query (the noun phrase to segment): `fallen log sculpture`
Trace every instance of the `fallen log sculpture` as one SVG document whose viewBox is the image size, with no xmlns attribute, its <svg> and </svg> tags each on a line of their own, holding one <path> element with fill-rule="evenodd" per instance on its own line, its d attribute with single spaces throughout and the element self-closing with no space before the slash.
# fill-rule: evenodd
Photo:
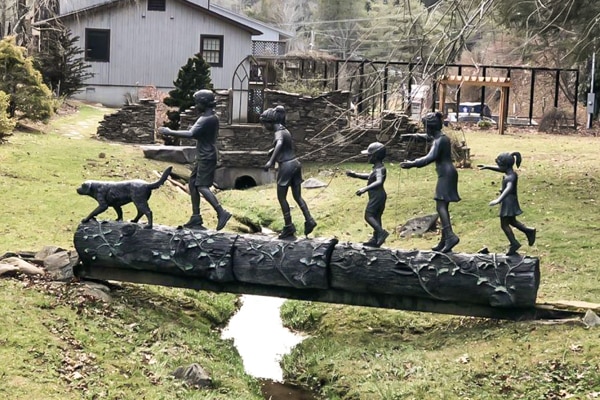
<svg viewBox="0 0 600 400">
<path fill-rule="evenodd" d="M 80 277 L 145 283 L 225 292 L 254 294 L 356 305 L 514 319 L 523 317 L 523 310 L 535 306 L 540 277 L 539 259 L 520 255 L 444 253 L 428 251 L 375 248 L 323 238 L 285 241 L 266 235 L 225 233 L 158 226 L 148 229 L 134 223 L 92 220 L 79 225 L 74 237 L 74 244 L 82 262 L 77 272 Z"/>
</svg>

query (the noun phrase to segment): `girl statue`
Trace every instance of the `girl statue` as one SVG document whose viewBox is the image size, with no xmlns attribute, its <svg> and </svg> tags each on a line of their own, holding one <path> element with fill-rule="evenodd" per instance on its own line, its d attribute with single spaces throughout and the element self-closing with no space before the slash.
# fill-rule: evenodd
<svg viewBox="0 0 600 400">
<path fill-rule="evenodd" d="M 429 153 L 425 156 L 412 161 L 405 161 L 400 164 L 401 168 L 407 169 L 415 167 L 419 168 L 435 162 L 438 177 L 434 199 L 436 202 L 436 209 L 440 219 L 442 227 L 442 233 L 440 242 L 431 249 L 435 251 L 450 252 L 459 242 L 459 237 L 453 232 L 449 212 L 449 202 L 457 202 L 461 200 L 457 190 L 458 182 L 458 174 L 452 160 L 451 140 L 441 131 L 443 124 L 443 116 L 440 112 L 432 113 L 425 114 L 425 116 L 422 120 L 425 126 L 428 136 L 432 138 L 433 142 Z"/>
<path fill-rule="evenodd" d="M 535 243 L 536 235 L 536 229 L 526 226 L 515 218 L 522 213 L 518 199 L 517 187 L 518 181 L 518 176 L 512 166 L 516 163 L 517 168 L 520 166 L 522 158 L 520 152 L 515 152 L 509 153 L 505 152 L 498 155 L 495 161 L 497 166 L 478 165 L 480 170 L 488 169 L 492 171 L 504 173 L 500 195 L 489 203 L 490 206 L 501 204 L 499 212 L 501 227 L 508 239 L 510 245 L 506 255 L 515 255 L 521 245 L 516 239 L 511 227 L 512 226 L 524 233 L 527 237 L 529 246 L 531 246 Z"/>
</svg>

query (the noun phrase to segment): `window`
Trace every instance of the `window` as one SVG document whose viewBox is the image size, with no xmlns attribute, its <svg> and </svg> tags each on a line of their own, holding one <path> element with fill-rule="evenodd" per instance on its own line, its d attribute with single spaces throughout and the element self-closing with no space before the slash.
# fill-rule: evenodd
<svg viewBox="0 0 600 400">
<path fill-rule="evenodd" d="M 165 11 L 166 9 L 166 0 L 148 0 L 147 10 L 150 11 Z"/>
<path fill-rule="evenodd" d="M 201 35 L 201 47 L 200 51 L 204 60 L 211 66 L 222 67 L 223 65 L 223 36 L 215 36 Z"/>
<path fill-rule="evenodd" d="M 85 34 L 85 61 L 93 61 L 108 62 L 110 53 L 110 30 L 102 29 L 86 29 Z"/>
</svg>

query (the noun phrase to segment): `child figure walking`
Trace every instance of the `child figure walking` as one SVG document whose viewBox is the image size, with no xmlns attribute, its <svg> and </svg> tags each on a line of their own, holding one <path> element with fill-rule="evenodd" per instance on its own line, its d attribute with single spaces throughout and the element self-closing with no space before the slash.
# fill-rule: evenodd
<svg viewBox="0 0 600 400">
<path fill-rule="evenodd" d="M 386 169 L 383 163 L 386 154 L 386 150 L 383 144 L 378 142 L 374 142 L 369 145 L 367 149 L 360 153 L 369 155 L 368 162 L 374 165 L 370 174 L 351 171 L 346 172 L 347 176 L 360 179 L 367 180 L 367 186 L 363 187 L 356 191 L 356 195 L 360 196 L 367 191 L 369 195 L 369 200 L 366 207 L 364 216 L 365 220 L 373 229 L 373 236 L 363 245 L 374 247 L 380 247 L 389 235 L 387 231 L 382 228 L 382 215 L 385 209 L 387 195 L 384 188 L 384 183 L 386 179 Z"/>
<path fill-rule="evenodd" d="M 501 204 L 499 216 L 500 216 L 501 227 L 509 241 L 510 245 L 506 255 L 515 255 L 521 246 L 515 237 L 511 227 L 512 226 L 524 233 L 528 240 L 528 245 L 531 246 L 535 243 L 536 237 L 536 229 L 526 226 L 515 218 L 522 213 L 519 203 L 517 190 L 518 176 L 512 166 L 516 163 L 517 168 L 520 166 L 522 158 L 520 152 L 515 152 L 509 153 L 505 152 L 498 155 L 495 161 L 498 166 L 478 165 L 480 170 L 486 169 L 498 172 L 504 173 L 500 195 L 489 203 L 490 206 Z"/>
<path fill-rule="evenodd" d="M 302 170 L 300 161 L 296 158 L 291 134 L 285 126 L 286 115 L 283 105 L 265 110 L 260 116 L 260 120 L 266 131 L 274 133 L 274 148 L 269 151 L 270 159 L 264 166 L 265 171 L 271 168 L 277 163 L 279 167 L 277 173 L 277 197 L 283 214 L 285 226 L 279 235 L 279 239 L 291 239 L 295 238 L 296 229 L 293 223 L 289 204 L 287 200 L 288 191 L 291 187 L 292 195 L 305 217 L 304 230 L 305 237 L 313 231 L 317 224 L 311 215 L 307 205 L 301 194 Z"/>
</svg>

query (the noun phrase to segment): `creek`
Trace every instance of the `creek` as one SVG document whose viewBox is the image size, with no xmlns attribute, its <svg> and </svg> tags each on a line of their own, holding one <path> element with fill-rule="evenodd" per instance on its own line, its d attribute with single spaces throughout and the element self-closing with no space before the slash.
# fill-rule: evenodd
<svg viewBox="0 0 600 400">
<path fill-rule="evenodd" d="M 280 298 L 251 295 L 243 295 L 240 300 L 242 305 L 222 333 L 222 339 L 233 339 L 234 345 L 243 361 L 245 371 L 250 375 L 260 379 L 262 392 L 266 400 L 312 400 L 316 399 L 310 392 L 302 388 L 283 382 L 283 372 L 279 363 L 283 355 L 289 353 L 293 347 L 301 342 L 305 337 L 291 331 L 283 326 L 280 315 L 280 308 L 285 300 Z"/>
</svg>

